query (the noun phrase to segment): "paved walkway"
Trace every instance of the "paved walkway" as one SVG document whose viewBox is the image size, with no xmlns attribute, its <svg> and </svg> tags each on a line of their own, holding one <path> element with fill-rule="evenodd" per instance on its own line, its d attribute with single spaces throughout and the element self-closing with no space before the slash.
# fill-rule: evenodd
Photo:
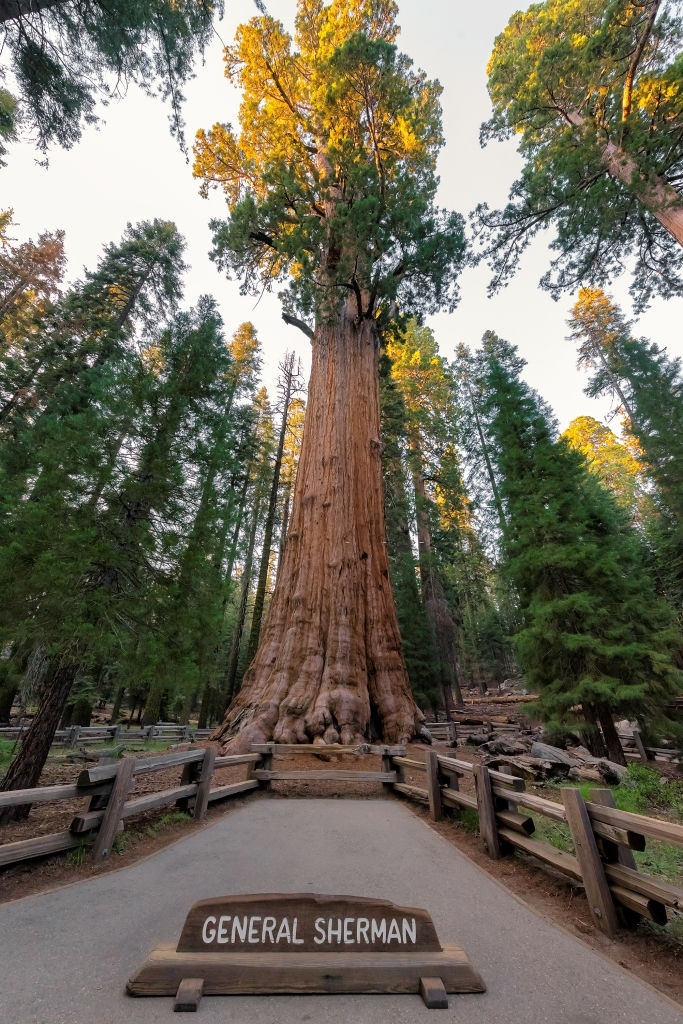
<svg viewBox="0 0 683 1024">
<path fill-rule="evenodd" d="M 486 994 L 450 996 L 449 1010 L 428 1010 L 417 995 L 204 997 L 195 1020 L 225 1024 L 416 1024 L 440 1021 L 495 1024 L 681 1024 L 683 1014 L 678 1007 L 562 931 L 545 922 L 465 858 L 396 800 L 260 800 L 250 803 L 138 864 L 48 893 L 0 906 L 0 1021 L 4 1024 L 151 1024 L 175 1021 L 171 997 L 134 999 L 125 995 L 125 984 L 156 944 L 177 941 L 189 906 L 200 899 L 222 895 L 267 892 L 314 892 L 387 898 L 397 904 L 425 908 L 431 913 L 441 941 L 461 944 L 487 984 Z"/>
</svg>

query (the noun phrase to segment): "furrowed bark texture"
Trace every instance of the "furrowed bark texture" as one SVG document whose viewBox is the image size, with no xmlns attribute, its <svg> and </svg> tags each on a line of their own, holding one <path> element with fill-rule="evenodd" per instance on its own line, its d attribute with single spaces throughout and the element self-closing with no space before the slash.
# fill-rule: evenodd
<svg viewBox="0 0 683 1024">
<path fill-rule="evenodd" d="M 308 404 L 290 526 L 275 590 L 257 653 L 214 738 L 229 740 L 230 751 L 246 749 L 253 741 L 357 743 L 375 732 L 387 743 L 407 742 L 417 733 L 424 717 L 414 703 L 400 647 L 400 638 L 389 576 L 385 537 L 379 415 L 378 368 L 379 342 L 372 320 L 355 321 L 349 308 L 336 323 L 317 327 L 314 338 Z"/>
<path fill-rule="evenodd" d="M 37 787 L 40 777 L 77 673 L 78 665 L 74 662 L 53 666 L 53 671 L 43 684 L 43 693 L 36 713 L 18 751 L 0 784 L 0 792 Z M 4 808 L 0 815 L 0 825 L 25 819 L 30 811 L 30 804 Z"/>
</svg>

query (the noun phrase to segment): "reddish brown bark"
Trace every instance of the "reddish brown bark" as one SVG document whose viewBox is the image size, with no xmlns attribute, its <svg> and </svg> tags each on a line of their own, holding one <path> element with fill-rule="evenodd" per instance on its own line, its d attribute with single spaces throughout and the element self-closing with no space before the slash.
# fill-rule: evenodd
<svg viewBox="0 0 683 1024">
<path fill-rule="evenodd" d="M 610 141 L 602 149 L 601 160 L 605 169 L 610 176 L 620 181 L 637 195 L 640 200 L 659 223 L 679 244 L 683 246 L 683 204 L 680 194 L 662 178 L 646 178 L 641 171 L 635 159 L 623 149 Z M 585 117 L 576 111 L 571 110 L 564 115 L 570 123 L 581 128 L 586 122 Z"/>
<path fill-rule="evenodd" d="M 312 345 L 312 365 L 307 411 L 290 526 L 278 578 L 258 650 L 215 738 L 231 739 L 230 750 L 245 749 L 252 742 L 361 742 L 375 730 L 386 743 L 407 742 L 419 729 L 423 717 L 412 698 L 402 654 L 386 553 L 381 466 L 378 376 L 379 342 L 373 320 L 356 321 L 351 303 L 335 323 L 318 326 Z"/>
</svg>

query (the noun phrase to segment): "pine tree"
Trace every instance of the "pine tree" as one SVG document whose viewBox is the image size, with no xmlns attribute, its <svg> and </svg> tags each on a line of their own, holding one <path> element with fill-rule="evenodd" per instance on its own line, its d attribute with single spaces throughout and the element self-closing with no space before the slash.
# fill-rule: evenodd
<svg viewBox="0 0 683 1024">
<path fill-rule="evenodd" d="M 222 15 L 222 4 L 191 0 L 162 0 L 154 4 L 110 0 L 104 5 L 88 0 L 76 3 L 66 0 L 17 0 L 0 5 L 0 33 L 13 75 L 16 97 L 0 89 L 0 137 L 12 139 L 20 128 L 29 131 L 42 151 L 55 141 L 68 149 L 78 141 L 84 125 L 98 121 L 95 111 L 98 97 L 107 102 L 114 96 L 123 95 L 132 81 L 151 95 L 159 94 L 170 103 L 172 131 L 182 140 L 182 86 L 192 74 L 194 59 L 204 50 L 214 30 L 213 19 Z"/>
<path fill-rule="evenodd" d="M 272 476 L 267 509 L 264 522 L 261 558 L 247 650 L 247 659 L 250 663 L 257 650 L 262 624 L 267 583 L 271 561 L 273 538 L 283 462 L 290 410 L 295 393 L 300 387 L 300 363 L 293 352 L 288 352 L 280 366 L 280 376 L 278 381 L 280 425 L 272 470 Z"/>
<path fill-rule="evenodd" d="M 582 453 L 586 459 L 588 467 L 612 494 L 618 504 L 627 514 L 633 525 L 644 529 L 654 514 L 652 499 L 647 490 L 647 482 L 642 463 L 634 453 L 634 449 L 639 450 L 630 437 L 630 445 L 619 440 L 611 429 L 590 416 L 580 416 L 573 419 L 562 435 L 569 445 Z"/>
<path fill-rule="evenodd" d="M 613 714 L 637 715 L 649 722 L 663 718 L 667 699 L 680 685 L 680 673 L 674 665 L 679 636 L 670 608 L 655 596 L 652 582 L 642 567 L 643 559 L 639 543 L 615 503 L 587 469 L 582 455 L 554 436 L 554 425 L 542 401 L 520 380 L 519 361 L 512 346 L 489 335 L 479 361 L 491 436 L 507 514 L 507 526 L 504 542 L 506 568 L 519 599 L 522 624 L 516 638 L 518 655 L 531 689 L 538 691 L 540 710 L 552 729 L 571 725 L 580 707 L 584 728 L 593 743 L 599 723 L 611 759 L 623 762 L 623 754 L 613 723 Z"/>
<path fill-rule="evenodd" d="M 153 323 L 153 301 L 157 299 L 160 319 L 174 303 L 179 290 L 181 240 L 172 226 L 157 224 L 129 230 L 120 246 L 108 248 L 98 270 L 68 294 L 52 312 L 52 329 L 45 336 L 46 357 L 34 383 L 35 396 L 30 416 L 25 409 L 15 414 L 13 435 L 0 450 L 0 470 L 6 482 L 0 565 L 0 583 L 8 598 L 0 612 L 0 629 L 19 659 L 36 649 L 44 649 L 40 707 L 2 786 L 21 789 L 36 782 L 73 685 L 80 679 L 97 678 L 111 648 L 119 645 L 122 620 L 110 603 L 136 581 L 131 564 L 118 571 L 112 566 L 112 550 L 120 557 L 125 545 L 112 525 L 135 519 L 135 502 L 123 504 L 118 489 L 131 470 L 125 458 L 116 471 L 110 456 L 122 449 L 122 435 L 134 425 L 144 429 L 134 405 L 140 398 L 141 381 L 150 380 L 151 364 L 145 371 L 133 342 L 137 331 Z M 113 510 L 100 500 L 107 486 L 116 499 Z M 127 439 L 134 448 L 141 435 Z"/>
<path fill-rule="evenodd" d="M 423 598 L 418 583 L 417 565 L 411 539 L 411 530 L 414 523 L 414 502 L 410 500 L 405 452 L 407 443 L 405 402 L 391 373 L 391 360 L 383 353 L 380 368 L 380 384 L 382 423 L 382 463 L 384 480 L 385 512 L 389 565 L 404 656 L 411 688 L 416 701 L 421 708 L 436 708 L 440 700 L 439 687 L 435 671 L 436 657 L 434 641 L 426 615 Z"/>
<path fill-rule="evenodd" d="M 672 359 L 656 345 L 642 338 L 633 338 L 632 327 L 617 307 L 601 290 L 581 289 L 570 322 L 572 336 L 579 348 L 580 363 L 592 369 L 593 373 L 586 390 L 591 395 L 611 394 L 618 402 L 628 419 L 627 429 L 637 443 L 644 470 L 656 484 L 660 514 L 656 531 L 659 561 L 670 592 L 679 605 L 683 599 L 683 384 L 680 359 Z"/>
</svg>

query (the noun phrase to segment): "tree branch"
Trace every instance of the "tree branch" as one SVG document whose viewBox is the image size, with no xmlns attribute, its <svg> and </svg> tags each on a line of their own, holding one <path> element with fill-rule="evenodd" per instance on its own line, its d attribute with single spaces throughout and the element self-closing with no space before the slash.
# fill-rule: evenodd
<svg viewBox="0 0 683 1024">
<path fill-rule="evenodd" d="M 290 326 L 294 326 L 298 328 L 312 341 L 314 338 L 314 332 L 312 328 L 303 321 L 285 312 L 282 313 L 282 318 L 285 323 Z"/>
<path fill-rule="evenodd" d="M 8 21 L 14 20 L 28 14 L 40 12 L 51 7 L 58 6 L 63 0 L 0 0 L 0 23 L 4 23 Z"/>
<path fill-rule="evenodd" d="M 249 234 L 250 239 L 261 242 L 276 251 L 276 247 L 273 238 L 263 232 L 258 231 L 254 231 Z"/>
<path fill-rule="evenodd" d="M 649 11 L 642 34 L 638 40 L 627 73 L 622 98 L 622 123 L 631 114 L 633 84 L 644 49 L 651 34 L 658 11 L 661 5 L 661 0 L 652 0 L 649 4 Z"/>
</svg>

